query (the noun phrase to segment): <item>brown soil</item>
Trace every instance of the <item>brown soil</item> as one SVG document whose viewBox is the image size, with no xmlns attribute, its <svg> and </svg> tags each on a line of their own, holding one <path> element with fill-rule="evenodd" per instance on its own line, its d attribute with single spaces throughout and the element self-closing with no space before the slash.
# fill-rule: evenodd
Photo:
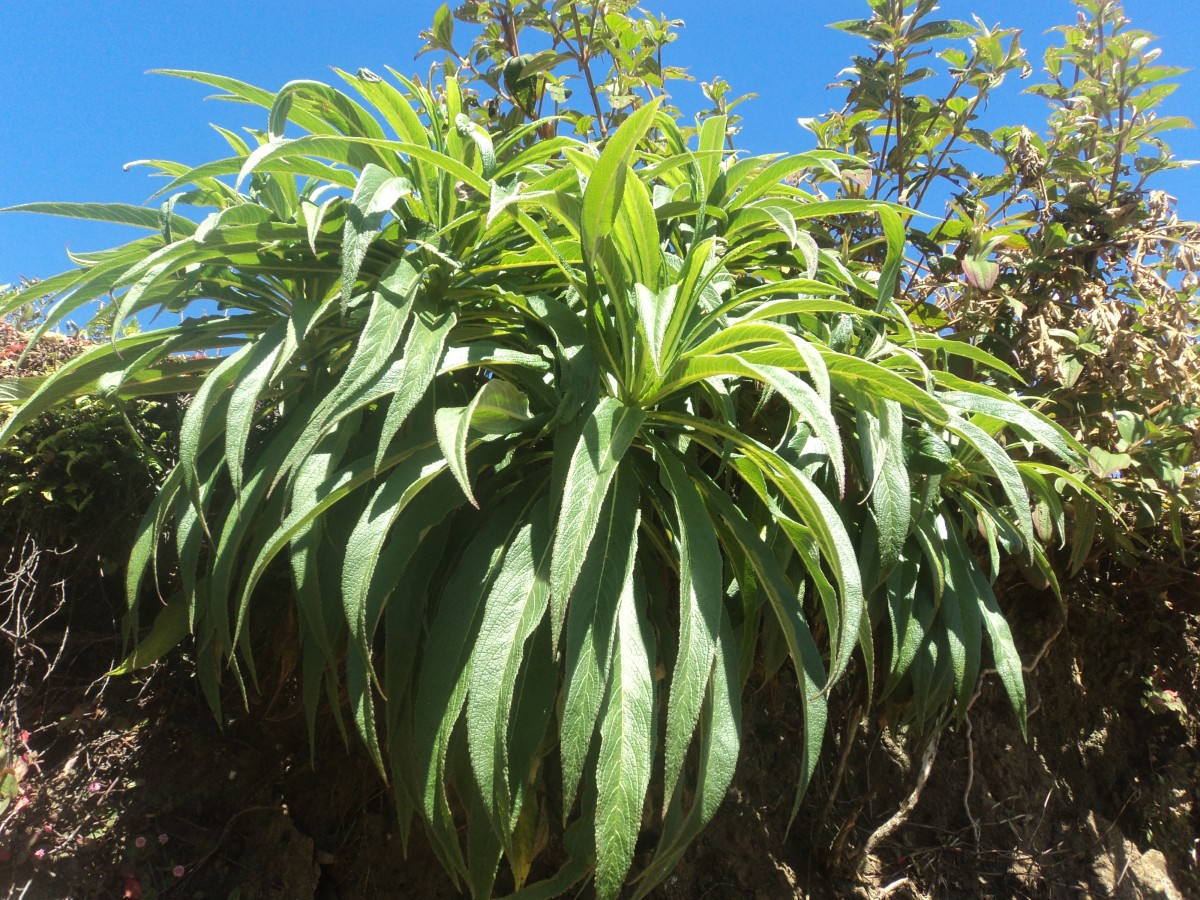
<svg viewBox="0 0 1200 900">
<path fill-rule="evenodd" d="M 763 692 L 753 698 L 736 791 L 675 876 L 669 897 L 752 898 L 790 897 L 1001 898 L 1200 898 L 1200 716 L 1200 596 L 1193 586 L 1155 593 L 1123 589 L 1100 593 L 1082 586 L 1070 602 L 1071 620 L 1028 676 L 1031 712 L 1026 742 L 995 678 L 986 681 L 968 719 L 941 736 L 929 779 L 904 824 L 878 845 L 870 859 L 856 858 L 871 832 L 891 817 L 916 786 L 918 759 L 927 745 L 920 736 L 890 735 L 875 722 L 862 722 L 848 752 L 845 780 L 832 802 L 826 791 L 842 748 L 833 740 L 790 834 L 784 837 L 791 804 L 785 786 L 796 765 L 790 748 L 799 740 L 800 724 L 784 692 Z M 1015 633 L 1028 637 L 1022 656 L 1029 662 L 1058 629 L 1053 600 L 1034 594 L 1009 605 Z"/>
<path fill-rule="evenodd" d="M 929 779 L 908 818 L 864 860 L 857 858 L 870 833 L 890 817 L 914 788 L 924 742 L 919 735 L 890 735 L 875 721 L 862 721 L 849 742 L 844 777 L 835 797 L 828 793 L 846 738 L 852 680 L 834 700 L 844 710 L 814 783 L 789 831 L 800 719 L 792 687 L 781 679 L 748 697 L 741 768 L 724 807 L 657 895 L 662 898 L 911 897 L 1200 897 L 1197 836 L 1200 823 L 1200 596 L 1192 584 L 1168 587 L 1079 588 L 1070 602 L 1071 621 L 1028 677 L 1032 710 L 1025 742 L 994 678 L 986 681 L 968 719 L 942 735 Z M 405 856 L 387 789 L 353 742 L 348 749 L 334 728 L 318 733 L 312 766 L 302 714 L 281 699 L 218 723 L 203 702 L 188 659 L 179 655 L 136 679 L 103 678 L 119 653 L 110 612 L 75 617 L 45 576 L 0 596 L 13 664 L 0 675 L 9 684 L 0 747 L 19 793 L 0 813 L 0 897 L 21 898 L 436 898 L 457 896 L 416 832 Z M 1007 604 L 1027 662 L 1057 630 L 1056 605 L 1041 594 L 1026 594 Z M 38 628 L 32 609 L 59 610 Z"/>
</svg>

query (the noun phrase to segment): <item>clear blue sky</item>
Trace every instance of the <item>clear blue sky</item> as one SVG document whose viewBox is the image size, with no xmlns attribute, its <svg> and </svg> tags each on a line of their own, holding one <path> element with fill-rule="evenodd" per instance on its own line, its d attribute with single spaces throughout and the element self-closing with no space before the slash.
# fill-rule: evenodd
<svg viewBox="0 0 1200 900">
<path fill-rule="evenodd" d="M 333 79 L 329 66 L 426 72 L 430 57 L 414 60 L 418 32 L 428 26 L 440 0 L 359 0 L 353 3 L 208 0 L 70 0 L 55 4 L 37 0 L 1 0 L 0 9 L 0 207 L 38 200 L 143 202 L 159 185 L 143 169 L 123 170 L 123 163 L 140 158 L 166 158 L 194 165 L 225 154 L 227 147 L 206 124 L 265 127 L 266 111 L 203 100 L 211 92 L 198 84 L 144 73 L 155 67 L 191 68 L 226 74 L 273 90 L 295 78 Z M 754 152 L 801 150 L 812 144 L 795 120 L 840 106 L 841 96 L 825 89 L 866 43 L 825 27 L 828 22 L 867 15 L 866 0 L 738 0 L 643 0 L 643 8 L 687 21 L 680 40 L 670 48 L 668 62 L 687 67 L 698 81 L 722 75 L 738 93 L 756 91 L 761 98 L 741 108 L 747 119 L 741 145 Z M 38 216 L 0 215 L 0 283 L 16 281 L 19 275 L 44 277 L 70 267 L 63 248 L 96 249 L 136 237 L 137 231 Z M 1075 19 L 1070 0 L 1019 2 L 995 0 L 943 0 L 941 15 L 1023 28 L 1032 60 L 1039 65 L 1049 27 Z M 1125 8 L 1134 25 L 1158 35 L 1165 65 L 1188 65 L 1200 57 L 1199 0 L 1126 0 Z M 1003 104 L 990 112 L 992 121 L 1043 123 L 1047 106 L 1037 98 L 1019 96 L 1014 83 Z M 1200 219 L 1200 166 L 1159 183 L 1180 198 L 1181 214 Z M 1189 72 L 1163 112 L 1200 120 L 1200 73 Z M 1171 143 L 1178 156 L 1200 160 L 1200 132 L 1178 133 Z M 681 88 L 681 107 L 696 108 L 694 89 Z"/>
</svg>

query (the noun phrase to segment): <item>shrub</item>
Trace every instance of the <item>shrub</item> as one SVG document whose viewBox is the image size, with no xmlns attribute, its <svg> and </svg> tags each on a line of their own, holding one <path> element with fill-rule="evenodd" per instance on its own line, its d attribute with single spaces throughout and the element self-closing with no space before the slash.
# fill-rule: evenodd
<svg viewBox="0 0 1200 900">
<path fill-rule="evenodd" d="M 178 415 L 162 404 L 78 395 L 68 403 L 45 412 L 0 449 L 0 509 L 3 513 L 0 545 L 11 550 L 31 534 L 49 547 L 63 549 L 84 544 L 90 553 L 125 555 L 127 541 L 164 472 L 164 459 L 171 458 L 170 435 L 178 428 Z M 54 333 L 30 348 L 27 332 L 0 320 L 0 418 L 8 418 L 17 404 L 58 367 L 86 351 L 102 334 L 63 336 Z M 27 301 L 21 315 L 12 317 L 22 325 L 37 327 L 41 305 Z M 25 294 L 36 293 L 36 282 L 24 285 Z"/>
<path fill-rule="evenodd" d="M 445 868 L 477 896 L 491 895 L 503 858 L 513 887 L 548 897 L 593 874 L 600 896 L 614 896 L 628 877 L 645 814 L 661 823 L 656 854 L 635 876 L 641 897 L 666 875 L 724 798 L 738 756 L 740 691 L 758 659 L 772 671 L 791 659 L 805 718 L 800 790 L 812 775 L 825 730 L 828 691 L 856 657 L 901 721 L 932 728 L 969 704 L 987 645 L 1018 716 L 1025 719 L 1021 663 L 991 587 L 1004 551 L 1048 572 L 1026 489 L 1055 483 L 1099 500 L 1067 467 L 1083 460 L 1076 439 L 1001 388 L 1012 368 L 973 344 L 919 333 L 895 298 L 905 250 L 902 208 L 876 199 L 824 200 L 784 180 L 860 165 L 840 151 L 742 159 L 727 149 L 729 118 L 717 114 L 697 123 L 693 145 L 657 97 L 624 116 L 602 143 L 552 136 L 538 119 L 488 130 L 489 107 L 471 105 L 454 75 L 437 84 L 337 72 L 361 99 L 317 82 L 293 82 L 274 94 L 222 76 L 177 72 L 268 110 L 268 129 L 253 146 L 226 132 L 233 155 L 196 168 L 152 162 L 169 180 L 160 212 L 116 205 L 31 204 L 18 209 L 121 221 L 150 232 L 40 285 L 61 295 L 46 327 L 111 291 L 119 323 L 151 308 L 186 314 L 198 298 L 216 301 L 222 313 L 115 338 L 66 364 L 25 398 L 0 434 L 5 439 L 61 400 L 99 388 L 112 396 L 193 393 L 179 435 L 179 455 L 145 517 L 128 566 L 129 634 L 137 636 L 146 577 L 170 536 L 180 589 L 126 665 L 146 664 L 192 633 L 205 695 L 219 708 L 224 671 L 247 693 L 256 674 L 251 638 L 264 577 L 286 568 L 292 580 L 303 649 L 301 691 L 311 727 L 324 692 L 338 714 L 343 686 L 358 734 L 394 788 L 404 833 L 419 818 Z M 879 220 L 886 249 L 876 261 L 855 241 L 828 237 L 846 215 Z M 526 886 L 543 828 L 559 831 L 567 860 L 545 883 Z M 967 359 L 969 380 L 946 362 Z"/>
<path fill-rule="evenodd" d="M 1200 268 L 1200 224 L 1178 219 L 1174 199 L 1152 186 L 1155 175 L 1189 164 L 1173 158 L 1163 137 L 1190 122 L 1158 113 L 1183 70 L 1160 64 L 1149 34 L 1131 27 L 1119 3 L 1109 0 L 1077 0 L 1078 22 L 1058 29 L 1062 41 L 1045 52 L 1045 81 L 1026 90 L 1048 100 L 1052 110 L 1044 134 L 1024 126 L 980 127 L 982 115 L 1010 74 L 1031 75 L 1018 31 L 962 22 L 930 20 L 933 2 L 871 2 L 872 17 L 834 26 L 871 42 L 842 83 L 849 91 L 844 109 L 809 123 L 821 147 L 860 154 L 867 168 L 832 184 L 839 196 L 889 198 L 935 215 L 931 229 L 913 219 L 908 232 L 913 247 L 901 303 L 924 328 L 988 350 L 1016 368 L 1028 397 L 1089 447 L 1093 486 L 1110 498 L 1121 514 L 1121 529 L 1086 504 L 1075 511 L 1070 558 L 1061 568 L 1073 574 L 1088 558 L 1098 528 L 1126 565 L 1146 556 L 1161 558 L 1169 542 L 1184 556 L 1195 541 L 1200 409 L 1197 287 Z M 1037 512 L 1046 539 L 1060 535 L 1061 504 L 1042 490 Z M 852 231 L 858 241 L 882 240 L 882 231 L 864 219 Z"/>
</svg>

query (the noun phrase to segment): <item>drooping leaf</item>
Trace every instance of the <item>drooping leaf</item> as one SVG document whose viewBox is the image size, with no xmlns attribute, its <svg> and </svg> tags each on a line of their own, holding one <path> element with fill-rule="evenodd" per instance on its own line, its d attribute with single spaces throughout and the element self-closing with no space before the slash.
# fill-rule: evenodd
<svg viewBox="0 0 1200 900">
<path fill-rule="evenodd" d="M 611 671 L 612 645 L 620 597 L 631 589 L 638 542 L 638 497 L 633 477 L 619 475 L 600 512 L 596 530 L 568 605 L 564 642 L 565 680 L 560 732 L 563 779 L 563 815 L 571 810 L 592 744 L 597 720 Z"/>
<path fill-rule="evenodd" d="M 673 794 L 697 722 L 716 656 L 718 636 L 723 608 L 721 560 L 717 538 L 700 495 L 670 448 L 659 446 L 658 456 L 665 483 L 674 502 L 678 530 L 676 541 L 680 565 L 679 586 L 679 637 L 675 665 L 671 677 L 666 726 L 664 796 L 669 799 Z"/>
<path fill-rule="evenodd" d="M 614 398 L 603 398 L 586 419 L 579 442 L 572 455 L 564 486 L 556 530 L 551 569 L 551 603 L 554 644 L 558 645 L 569 597 L 578 577 L 596 530 L 599 514 L 621 460 L 634 438 L 645 414 L 623 404 Z"/>
<path fill-rule="evenodd" d="M 642 611 L 644 600 L 638 595 L 636 575 L 623 588 L 618 604 L 608 689 L 600 716 L 600 752 L 596 775 L 597 795 L 596 826 L 596 889 L 598 898 L 615 898 L 619 892 L 632 862 L 635 842 L 641 829 L 642 811 L 651 773 L 654 708 L 654 638 L 649 622 Z"/>
</svg>

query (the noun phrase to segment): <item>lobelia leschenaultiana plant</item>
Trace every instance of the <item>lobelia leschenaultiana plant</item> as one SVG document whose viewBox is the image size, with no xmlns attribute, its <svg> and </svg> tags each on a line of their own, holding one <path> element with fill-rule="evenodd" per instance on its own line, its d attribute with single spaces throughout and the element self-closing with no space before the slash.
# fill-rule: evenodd
<svg viewBox="0 0 1200 900">
<path fill-rule="evenodd" d="M 31 204 L 15 209 L 142 225 L 149 235 L 109 251 L 75 255 L 76 268 L 37 286 L 60 297 L 44 329 L 99 297 L 115 296 L 117 323 L 154 309 L 186 314 L 197 299 L 216 301 L 221 313 L 114 337 L 27 389 L 11 380 L 1 387 L 20 404 L 0 433 L 3 440 L 57 401 L 92 390 L 115 396 L 191 395 L 175 464 L 146 515 L 128 568 L 129 637 L 139 637 L 151 570 L 170 571 L 177 589 L 123 669 L 148 663 L 193 634 L 201 685 L 217 709 L 227 671 L 245 696 L 257 676 L 251 641 L 260 586 L 276 564 L 290 571 L 303 652 L 299 682 L 311 729 L 325 693 L 335 714 L 345 702 L 370 756 L 392 782 L 404 835 L 417 817 L 450 876 L 485 897 L 501 883 L 526 897 L 552 896 L 591 876 L 601 897 L 614 897 L 631 874 L 635 843 L 648 814 L 661 832 L 652 859 L 632 875 L 638 897 L 663 880 L 724 799 L 739 754 L 739 695 L 761 653 L 771 671 L 792 660 L 806 727 L 798 753 L 801 791 L 812 776 L 826 726 L 826 693 L 857 655 L 872 687 L 926 727 L 969 702 L 987 645 L 1018 716 L 1025 720 L 1021 662 L 990 586 L 1003 552 L 1039 555 L 1024 479 L 1030 471 L 1078 482 L 1068 470 L 1023 458 L 1036 449 L 1075 463 L 1080 447 L 1056 425 L 985 381 L 1008 367 L 973 346 L 915 334 L 893 297 L 904 252 L 903 209 L 880 201 L 818 199 L 784 180 L 817 168 L 837 175 L 842 153 L 743 158 L 727 150 L 724 116 L 702 122 L 693 148 L 656 101 L 638 108 L 600 146 L 564 137 L 537 140 L 538 121 L 493 135 L 468 115 L 453 76 L 439 87 L 361 72 L 339 74 L 361 99 L 315 82 L 293 82 L 274 94 L 225 77 L 177 72 L 269 110 L 268 129 L 253 146 L 225 130 L 233 155 L 195 168 L 157 160 L 147 164 L 170 179 L 160 211 L 109 204 Z M 828 217 L 862 213 L 882 220 L 887 258 L 875 272 L 810 226 Z M 562 869 L 544 882 L 526 883 L 547 829 L 561 833 Z M 977 379 L 968 383 L 938 364 L 949 353 L 971 359 Z"/>
</svg>

